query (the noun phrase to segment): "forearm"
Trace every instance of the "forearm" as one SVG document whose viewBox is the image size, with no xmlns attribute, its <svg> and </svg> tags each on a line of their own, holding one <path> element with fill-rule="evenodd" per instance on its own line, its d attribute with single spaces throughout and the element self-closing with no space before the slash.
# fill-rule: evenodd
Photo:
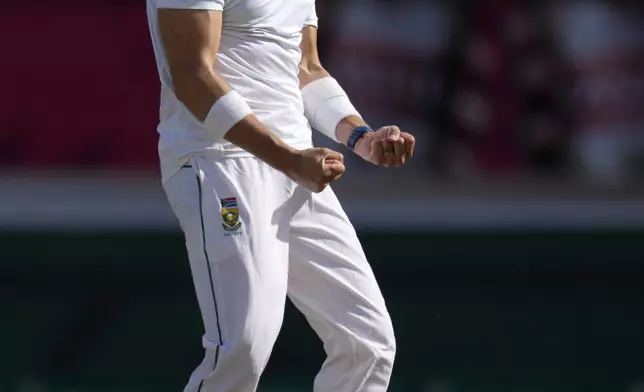
<svg viewBox="0 0 644 392">
<path fill-rule="evenodd" d="M 353 131 L 357 128 L 368 124 L 360 117 L 355 115 L 351 115 L 344 118 L 338 125 L 336 129 L 336 137 L 342 144 L 347 145 L 347 142 Z"/>
<path fill-rule="evenodd" d="M 356 115 L 350 115 L 341 120 L 336 128 L 335 135 L 340 142 L 346 145 L 349 137 L 354 129 L 367 123 L 360 117 Z M 321 66 L 312 66 L 302 67 L 301 65 L 299 74 L 300 88 L 303 88 L 307 85 L 317 80 L 332 76 Z"/>
<path fill-rule="evenodd" d="M 276 169 L 285 172 L 294 165 L 295 150 L 283 142 L 264 126 L 254 115 L 250 113 L 231 127 L 222 137 L 228 141 L 247 151 Z M 207 67 L 198 68 L 181 72 L 174 72 L 172 76 L 176 96 L 200 122 L 205 123 L 213 107 L 219 99 L 232 91 L 231 87 L 215 72 Z"/>
<path fill-rule="evenodd" d="M 346 94 L 328 72 L 321 67 L 314 69 L 300 69 L 300 85 L 303 92 L 303 98 L 305 102 L 305 114 L 311 124 L 319 131 L 345 145 L 354 129 L 360 126 L 366 125 L 366 123 L 351 104 Z"/>
<path fill-rule="evenodd" d="M 242 120 L 230 129 L 225 138 L 232 143 L 249 152 L 264 162 L 278 170 L 290 176 L 290 171 L 294 169 L 298 164 L 298 155 L 296 150 L 286 144 L 269 130 L 261 124 L 259 120 L 253 115 L 249 115 Z"/>
</svg>

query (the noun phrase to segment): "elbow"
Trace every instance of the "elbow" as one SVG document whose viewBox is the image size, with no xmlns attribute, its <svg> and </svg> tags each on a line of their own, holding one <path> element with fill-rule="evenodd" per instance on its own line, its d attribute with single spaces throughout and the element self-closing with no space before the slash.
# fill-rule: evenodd
<svg viewBox="0 0 644 392">
<path fill-rule="evenodd" d="M 321 64 L 306 63 L 302 62 L 299 66 L 299 74 L 300 88 L 302 88 L 308 84 L 318 79 L 329 76 L 329 74 L 324 68 Z"/>
<path fill-rule="evenodd" d="M 205 62 L 194 62 L 196 63 L 186 62 L 187 63 L 174 64 L 169 67 L 169 70 L 175 90 L 183 89 L 198 80 L 202 80 L 211 76 L 213 72 L 213 67 Z"/>
<path fill-rule="evenodd" d="M 212 105 L 217 98 L 223 96 L 226 91 L 225 85 L 219 82 L 212 65 L 205 63 L 199 63 L 191 64 L 187 63 L 174 66 L 170 68 L 170 74 L 172 81 L 174 93 L 177 99 L 181 102 L 201 121 L 205 119 Z"/>
<path fill-rule="evenodd" d="M 179 56 L 173 56 L 172 60 L 168 62 L 169 71 L 172 77 L 180 77 L 188 75 L 198 75 L 204 73 L 212 73 L 216 62 L 217 61 L 216 54 L 202 53 L 197 55 Z"/>
</svg>

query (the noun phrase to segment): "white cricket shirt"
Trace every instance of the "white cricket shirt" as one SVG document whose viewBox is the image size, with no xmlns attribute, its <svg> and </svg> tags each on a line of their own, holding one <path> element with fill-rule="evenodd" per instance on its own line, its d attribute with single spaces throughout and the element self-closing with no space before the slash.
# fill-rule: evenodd
<svg viewBox="0 0 644 392">
<path fill-rule="evenodd" d="M 311 147 L 311 129 L 305 116 L 298 78 L 298 67 L 301 56 L 300 46 L 302 28 L 307 25 L 318 26 L 314 0 L 147 0 L 147 11 L 150 30 L 162 86 L 159 131 L 159 152 L 162 176 L 164 182 L 187 162 L 190 155 L 197 154 L 219 156 L 246 156 L 250 154 L 224 140 L 217 140 L 185 106 L 176 98 L 158 30 L 157 9 L 162 8 L 215 10 L 223 12 L 222 36 L 215 71 L 225 79 L 231 87 L 242 95 L 260 121 L 286 143 L 298 148 Z"/>
</svg>

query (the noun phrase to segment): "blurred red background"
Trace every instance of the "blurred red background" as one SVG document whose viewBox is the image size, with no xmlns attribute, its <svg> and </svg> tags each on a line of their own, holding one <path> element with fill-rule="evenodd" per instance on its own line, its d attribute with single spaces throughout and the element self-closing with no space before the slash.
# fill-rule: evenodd
<svg viewBox="0 0 644 392">
<path fill-rule="evenodd" d="M 120 166 L 153 168 L 157 166 L 156 133 L 159 83 L 150 42 L 145 12 L 142 6 L 93 1 L 91 5 L 68 3 L 45 3 L 5 8 L 0 15 L 0 44 L 5 54 L 0 61 L 0 81 L 3 91 L 0 95 L 0 164 L 11 166 Z"/>
</svg>

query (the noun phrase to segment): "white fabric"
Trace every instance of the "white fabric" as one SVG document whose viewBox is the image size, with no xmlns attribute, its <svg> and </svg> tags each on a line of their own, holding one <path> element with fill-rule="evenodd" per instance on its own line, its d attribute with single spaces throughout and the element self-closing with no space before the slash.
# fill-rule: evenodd
<svg viewBox="0 0 644 392">
<path fill-rule="evenodd" d="M 299 187 L 281 173 L 252 157 L 214 160 L 201 156 L 190 158 L 191 167 L 180 169 L 164 186 L 171 205 L 184 231 L 195 287 L 205 326 L 203 341 L 206 352 L 204 360 L 191 376 L 185 392 L 254 392 L 280 329 L 287 295 L 305 316 L 323 342 L 328 358 L 314 382 L 314 392 L 386 392 L 395 352 L 392 325 L 381 293 L 352 226 L 331 189 L 313 194 Z M 224 229 L 220 199 L 235 197 L 241 224 L 234 231 Z"/>
<path fill-rule="evenodd" d="M 220 141 L 197 120 L 175 96 L 171 79 L 158 31 L 157 9 L 165 8 L 221 10 L 223 14 L 222 36 L 215 70 L 227 81 L 232 88 L 243 96 L 259 120 L 286 143 L 297 148 L 306 148 L 312 145 L 311 129 L 303 113 L 303 106 L 298 77 L 298 67 L 301 57 L 301 31 L 304 25 L 317 25 L 314 0 L 147 0 L 147 10 L 150 30 L 162 86 L 159 131 L 159 151 L 162 174 L 164 182 L 184 164 L 192 154 L 224 153 L 230 156 L 251 155 L 231 144 Z"/>
<path fill-rule="evenodd" d="M 302 94 L 305 111 L 305 115 L 310 122 L 311 126 L 337 142 L 340 142 L 336 135 L 336 129 L 339 123 L 346 117 L 350 115 L 360 116 L 355 108 L 350 101 L 346 93 L 335 79 L 331 77 L 326 77 L 314 81 L 306 85 L 302 90 Z"/>
<path fill-rule="evenodd" d="M 233 90 L 218 99 L 212 107 L 207 116 L 204 122 L 204 126 L 212 133 L 217 141 L 222 141 L 227 132 L 236 124 L 248 115 L 252 114 L 252 110 L 241 95 L 237 92 Z"/>
</svg>

